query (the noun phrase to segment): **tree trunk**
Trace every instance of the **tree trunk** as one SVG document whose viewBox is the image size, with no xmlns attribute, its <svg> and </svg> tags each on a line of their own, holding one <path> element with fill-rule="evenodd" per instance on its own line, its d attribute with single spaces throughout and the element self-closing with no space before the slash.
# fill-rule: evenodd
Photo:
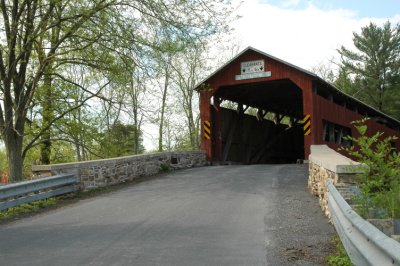
<svg viewBox="0 0 400 266">
<path fill-rule="evenodd" d="M 139 154 L 139 142 L 140 126 L 138 122 L 138 119 L 137 108 L 134 113 L 134 154 Z"/>
<path fill-rule="evenodd" d="M 42 127 L 46 127 L 52 123 L 54 118 L 53 105 L 53 92 L 52 83 L 53 79 L 52 75 L 55 58 L 49 58 L 47 66 L 43 69 L 43 87 L 42 110 Z M 46 165 L 50 164 L 51 160 L 51 129 L 49 126 L 43 133 L 41 137 L 42 143 L 40 147 L 40 157 L 41 163 Z M 60 28 L 55 27 L 51 29 L 50 43 L 51 47 L 55 47 L 59 39 Z M 44 47 L 45 42 L 43 39 L 39 53 L 42 61 L 46 56 L 46 51 Z M 60 0 L 57 4 L 57 8 L 61 10 L 62 3 Z"/>
<path fill-rule="evenodd" d="M 191 149 L 194 150 L 196 149 L 195 145 L 195 125 L 194 123 L 192 111 L 190 110 L 189 116 L 188 119 L 189 128 L 190 138 Z"/>
<path fill-rule="evenodd" d="M 48 126 L 52 121 L 54 117 L 52 106 L 52 77 L 49 75 L 44 75 L 43 90 L 42 117 L 42 127 Z M 50 164 L 51 148 L 52 143 L 51 142 L 51 129 L 49 128 L 44 131 L 41 138 L 42 144 L 40 147 L 40 157 L 41 163 L 45 165 Z"/>
<path fill-rule="evenodd" d="M 159 144 L 158 151 L 161 152 L 163 151 L 163 133 L 164 119 L 166 103 L 167 92 L 169 83 L 169 75 L 168 66 L 166 66 L 165 80 L 162 97 L 160 120 L 159 129 Z"/>
<path fill-rule="evenodd" d="M 84 159 L 84 151 L 83 138 L 81 129 L 79 129 L 79 130 L 76 137 L 73 138 L 76 151 L 77 159 L 79 161 L 83 161 Z M 81 108 L 80 106 L 77 110 L 77 114 L 73 116 L 76 121 L 80 124 L 82 124 L 82 119 Z M 76 98 L 75 101 L 75 102 L 76 107 L 79 103 L 78 98 Z"/>
<path fill-rule="evenodd" d="M 138 108 L 137 91 L 134 86 L 135 86 L 133 78 L 131 80 L 131 92 L 132 108 L 134 124 L 135 129 L 134 136 L 134 153 L 137 154 L 139 153 L 139 140 L 140 128 L 138 118 Z"/>
<path fill-rule="evenodd" d="M 15 132 L 9 132 L 6 137 L 5 145 L 6 147 L 8 163 L 9 171 L 9 178 L 10 182 L 21 181 L 23 178 L 22 174 L 23 172 L 23 163 L 24 159 L 22 156 L 22 149 L 23 137 L 17 133 Z"/>
<path fill-rule="evenodd" d="M 196 118 L 195 131 L 195 137 L 196 149 L 197 151 L 200 147 L 200 117 L 198 114 Z"/>
<path fill-rule="evenodd" d="M 82 161 L 82 157 L 81 146 L 79 142 L 79 139 L 75 138 L 73 138 L 76 151 L 77 161 L 80 161 L 78 162 Z"/>
</svg>

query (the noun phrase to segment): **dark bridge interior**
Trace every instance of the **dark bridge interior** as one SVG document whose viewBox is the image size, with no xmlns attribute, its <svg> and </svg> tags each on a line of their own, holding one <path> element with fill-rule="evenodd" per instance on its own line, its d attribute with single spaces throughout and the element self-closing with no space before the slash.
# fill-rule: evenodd
<svg viewBox="0 0 400 266">
<path fill-rule="evenodd" d="M 304 142 L 303 131 L 301 121 L 303 117 L 303 107 L 302 90 L 289 80 L 281 80 L 261 83 L 220 87 L 215 96 L 223 101 L 226 100 L 237 103 L 236 111 L 224 108 L 220 108 L 221 121 L 222 147 L 222 161 L 227 162 L 235 162 L 249 164 L 278 163 L 289 163 L 296 162 L 297 159 L 304 159 Z M 253 108 L 249 115 L 249 107 Z"/>
</svg>

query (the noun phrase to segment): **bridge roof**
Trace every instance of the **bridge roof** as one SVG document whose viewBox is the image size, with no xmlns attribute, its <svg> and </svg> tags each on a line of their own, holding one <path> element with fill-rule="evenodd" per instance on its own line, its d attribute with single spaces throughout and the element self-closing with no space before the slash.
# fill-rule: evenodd
<svg viewBox="0 0 400 266">
<path fill-rule="evenodd" d="M 371 118 L 377 122 L 385 125 L 391 128 L 398 129 L 400 128 L 400 121 L 351 96 L 342 91 L 333 84 L 323 79 L 314 73 L 271 55 L 249 46 L 241 52 L 213 72 L 194 87 L 194 90 L 199 92 L 202 85 L 207 84 L 234 63 L 247 52 L 254 52 L 280 63 L 290 68 L 294 69 L 311 78 L 316 87 L 317 92 L 318 90 L 318 95 L 322 95 L 332 96 L 336 101 L 345 103 L 353 108 L 357 108 L 360 113 Z"/>
</svg>

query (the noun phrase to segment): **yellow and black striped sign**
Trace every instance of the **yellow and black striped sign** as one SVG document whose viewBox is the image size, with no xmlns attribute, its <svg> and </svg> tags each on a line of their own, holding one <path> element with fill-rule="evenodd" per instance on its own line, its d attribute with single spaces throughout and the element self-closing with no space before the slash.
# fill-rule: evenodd
<svg viewBox="0 0 400 266">
<path fill-rule="evenodd" d="M 209 141 L 211 138 L 211 125 L 210 121 L 206 120 L 203 122 L 204 130 L 204 138 L 208 139 Z"/>
<path fill-rule="evenodd" d="M 307 136 L 311 134 L 311 118 L 309 114 L 307 114 L 306 116 L 305 114 L 303 121 L 303 125 L 304 135 Z"/>
</svg>

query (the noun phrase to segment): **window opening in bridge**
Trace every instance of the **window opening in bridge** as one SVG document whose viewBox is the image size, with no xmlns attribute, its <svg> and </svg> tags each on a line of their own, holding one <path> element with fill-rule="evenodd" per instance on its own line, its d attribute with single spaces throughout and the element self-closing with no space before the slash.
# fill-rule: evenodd
<svg viewBox="0 0 400 266">
<path fill-rule="evenodd" d="M 352 144 L 351 140 L 347 138 L 352 136 L 350 128 L 330 122 L 324 120 L 323 123 L 324 128 L 323 137 L 325 142 L 329 142 L 334 143 L 340 145 L 344 147 L 348 147 L 352 146 Z"/>
<path fill-rule="evenodd" d="M 178 158 L 176 157 L 171 157 L 171 164 L 178 164 Z"/>
<path fill-rule="evenodd" d="M 235 110 L 235 112 L 238 108 L 238 104 L 235 102 L 223 99 L 223 100 L 220 105 L 220 107 L 227 108 L 225 109 Z"/>
</svg>

